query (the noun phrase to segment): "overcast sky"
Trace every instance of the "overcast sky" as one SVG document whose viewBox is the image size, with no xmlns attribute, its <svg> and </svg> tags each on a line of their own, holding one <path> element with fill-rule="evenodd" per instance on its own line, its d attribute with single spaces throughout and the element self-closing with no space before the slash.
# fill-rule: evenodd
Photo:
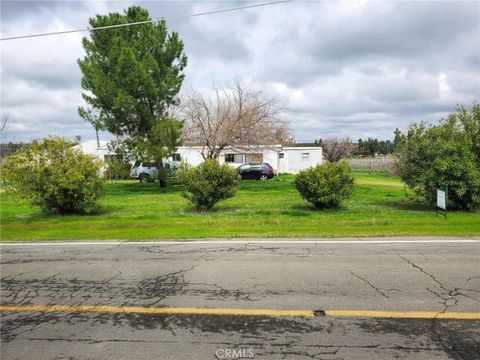
<svg viewBox="0 0 480 360">
<path fill-rule="evenodd" d="M 297 1 L 252 9 L 167 22 L 169 29 L 178 32 L 184 41 L 188 62 L 184 87 L 206 92 L 213 82 L 221 83 L 239 79 L 277 98 L 288 111 L 284 116 L 288 119 L 298 142 L 308 142 L 329 136 L 349 136 L 354 139 L 372 137 L 391 139 L 396 128 L 403 130 L 413 121 L 437 122 L 441 117 L 455 110 L 457 103 L 469 106 L 480 98 L 480 2 L 442 1 Z M 9 113 L 9 121 L 2 135 L 2 141 L 26 141 L 52 134 L 73 138 L 77 134 L 84 140 L 95 139 L 95 134 L 91 126 L 78 116 L 77 107 L 82 104 L 80 81 L 81 75 L 76 61 L 84 55 L 80 40 L 86 33 L 71 34 L 1 42 L 1 113 Z M 148 9 L 152 18 L 176 16 L 255 3 L 251 2 L 142 2 L 90 1 L 34 2 L 1 0 L 1 37 L 87 27 L 89 16 L 122 11 L 132 4 L 138 4 Z"/>
</svg>

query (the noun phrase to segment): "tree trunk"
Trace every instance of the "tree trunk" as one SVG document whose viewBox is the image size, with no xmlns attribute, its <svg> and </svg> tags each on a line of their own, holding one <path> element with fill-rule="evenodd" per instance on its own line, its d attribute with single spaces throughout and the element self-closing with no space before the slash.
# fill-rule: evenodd
<svg viewBox="0 0 480 360">
<path fill-rule="evenodd" d="M 98 129 L 95 129 L 96 133 L 97 146 L 98 150 L 100 148 L 99 133 Z"/>
<path fill-rule="evenodd" d="M 157 178 L 159 182 L 159 187 L 161 188 L 165 188 L 167 187 L 167 183 L 165 169 L 163 166 L 163 162 L 161 161 L 160 161 L 156 163 L 157 171 Z"/>
</svg>

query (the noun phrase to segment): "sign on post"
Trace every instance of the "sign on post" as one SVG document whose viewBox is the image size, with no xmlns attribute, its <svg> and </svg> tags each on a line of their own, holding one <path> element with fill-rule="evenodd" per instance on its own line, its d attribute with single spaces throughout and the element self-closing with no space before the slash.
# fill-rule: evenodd
<svg viewBox="0 0 480 360">
<path fill-rule="evenodd" d="M 447 212 L 448 192 L 448 185 L 447 187 L 446 185 L 444 190 L 437 189 L 437 201 L 436 212 L 437 216 L 438 214 L 439 209 L 443 210 L 445 218 L 446 220 L 447 216 Z"/>
<path fill-rule="evenodd" d="M 446 192 L 442 190 L 437 189 L 437 207 L 441 209 L 446 210 Z"/>
</svg>

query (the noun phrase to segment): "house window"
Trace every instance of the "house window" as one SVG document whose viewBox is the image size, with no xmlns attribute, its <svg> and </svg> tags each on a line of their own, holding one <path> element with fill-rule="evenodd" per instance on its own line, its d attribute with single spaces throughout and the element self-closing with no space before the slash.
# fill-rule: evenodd
<svg viewBox="0 0 480 360">
<path fill-rule="evenodd" d="M 181 155 L 178 153 L 176 153 L 172 155 L 172 160 L 175 161 L 179 161 L 177 162 L 181 161 Z"/>
<path fill-rule="evenodd" d="M 242 163 L 243 161 L 243 154 L 225 154 L 225 162 L 228 163 Z"/>
<path fill-rule="evenodd" d="M 284 153 L 279 153 L 279 159 L 283 159 L 284 157 Z"/>
<path fill-rule="evenodd" d="M 245 162 L 257 162 L 262 163 L 263 161 L 263 154 L 261 153 L 254 153 L 252 154 L 246 154 L 246 158 Z"/>
<path fill-rule="evenodd" d="M 302 153 L 301 155 L 301 159 L 304 160 L 309 160 L 310 158 L 310 153 Z"/>
</svg>

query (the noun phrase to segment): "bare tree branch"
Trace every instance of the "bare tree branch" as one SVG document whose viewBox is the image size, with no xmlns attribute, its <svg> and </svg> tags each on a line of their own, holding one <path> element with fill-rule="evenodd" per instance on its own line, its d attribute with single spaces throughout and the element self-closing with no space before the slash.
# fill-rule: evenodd
<svg viewBox="0 0 480 360">
<path fill-rule="evenodd" d="M 280 110 L 275 99 L 266 98 L 261 91 L 255 91 L 244 87 L 238 81 L 231 85 L 220 88 L 214 84 L 211 98 L 194 91 L 190 91 L 182 103 L 181 110 L 185 123 L 183 138 L 184 144 L 202 146 L 202 155 L 205 159 L 218 158 L 221 151 L 227 147 L 233 147 L 237 149 L 249 149 L 264 145 L 290 144 L 292 140 L 287 122 L 280 118 Z"/>
<path fill-rule="evenodd" d="M 356 148 L 356 146 L 349 137 L 341 138 L 333 137 L 329 137 L 329 138 L 322 140 L 321 143 L 323 149 L 323 153 L 326 159 L 330 162 L 338 162 L 342 159 L 352 156 L 352 155 Z"/>
<path fill-rule="evenodd" d="M 4 130 L 10 117 L 8 113 L 3 113 L 0 122 L 0 132 Z"/>
</svg>

